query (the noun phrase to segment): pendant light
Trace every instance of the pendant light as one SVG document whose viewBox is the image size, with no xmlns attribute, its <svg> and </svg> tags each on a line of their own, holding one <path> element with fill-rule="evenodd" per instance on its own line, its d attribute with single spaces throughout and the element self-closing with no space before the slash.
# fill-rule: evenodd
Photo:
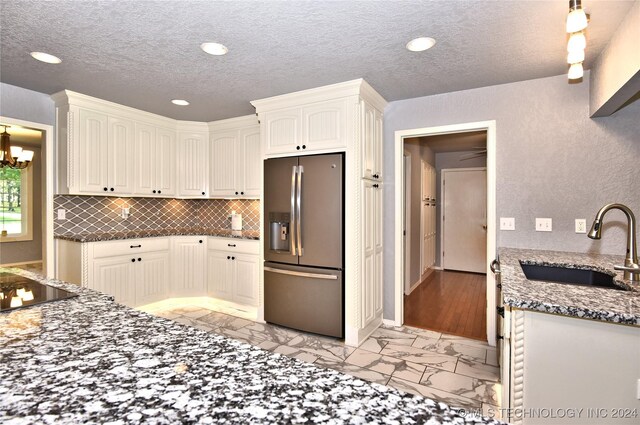
<svg viewBox="0 0 640 425">
<path fill-rule="evenodd" d="M 588 23 L 588 18 L 583 8 L 580 0 L 569 0 L 569 12 L 566 21 L 566 31 L 570 34 L 567 45 L 567 62 L 569 65 L 568 80 L 577 80 L 583 77 L 584 74 L 583 63 L 585 59 L 586 38 L 584 31 L 587 27 Z"/>
<path fill-rule="evenodd" d="M 34 156 L 34 152 L 30 150 L 24 150 L 20 147 L 14 146 L 12 147 L 10 143 L 10 135 L 7 131 L 8 126 L 1 126 L 5 129 L 0 135 L 0 168 L 6 167 L 16 169 L 23 169 L 29 166 Z"/>
<path fill-rule="evenodd" d="M 587 17 L 585 12 L 581 5 L 581 0 L 569 0 L 569 13 L 567 17 L 566 24 L 566 33 L 573 33 L 581 31 L 587 27 L 588 23 Z"/>
</svg>

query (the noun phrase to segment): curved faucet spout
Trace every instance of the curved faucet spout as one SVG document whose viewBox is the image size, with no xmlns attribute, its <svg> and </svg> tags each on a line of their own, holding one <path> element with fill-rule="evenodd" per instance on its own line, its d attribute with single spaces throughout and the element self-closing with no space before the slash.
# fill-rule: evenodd
<svg viewBox="0 0 640 425">
<path fill-rule="evenodd" d="M 588 235 L 589 238 L 594 239 L 601 239 L 602 224 L 605 214 L 612 209 L 616 209 L 620 210 L 626 215 L 628 223 L 627 230 L 627 242 L 625 263 L 625 267 L 634 269 L 638 267 L 638 259 L 636 239 L 636 220 L 634 215 L 630 208 L 622 204 L 616 203 L 612 203 L 604 206 L 598 211 Z M 632 273 L 626 270 L 625 269 L 624 278 L 636 281 L 640 280 L 640 273 Z"/>
</svg>

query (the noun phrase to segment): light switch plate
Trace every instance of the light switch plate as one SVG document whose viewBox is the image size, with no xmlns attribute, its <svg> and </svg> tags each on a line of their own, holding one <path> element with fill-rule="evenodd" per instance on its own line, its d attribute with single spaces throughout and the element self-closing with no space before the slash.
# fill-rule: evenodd
<svg viewBox="0 0 640 425">
<path fill-rule="evenodd" d="M 575 233 L 582 233 L 582 234 L 586 233 L 586 219 L 575 219 Z"/>
<path fill-rule="evenodd" d="M 508 230 L 512 231 L 515 230 L 515 218 L 511 217 L 501 217 L 500 220 L 500 230 Z"/>
<path fill-rule="evenodd" d="M 550 218 L 536 218 L 535 227 L 536 231 L 549 232 L 553 231 L 552 230 L 552 219 Z"/>
<path fill-rule="evenodd" d="M 66 220 L 66 210 L 64 209 L 58 209 L 57 212 L 57 219 L 60 220 Z"/>
</svg>

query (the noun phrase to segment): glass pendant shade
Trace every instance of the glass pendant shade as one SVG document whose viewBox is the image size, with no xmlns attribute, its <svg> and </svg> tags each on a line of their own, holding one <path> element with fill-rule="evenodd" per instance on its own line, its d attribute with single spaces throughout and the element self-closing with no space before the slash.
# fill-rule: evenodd
<svg viewBox="0 0 640 425">
<path fill-rule="evenodd" d="M 583 72 L 584 74 L 582 63 L 577 63 L 571 65 L 568 72 L 568 79 L 573 80 L 578 79 L 583 77 Z"/>
<path fill-rule="evenodd" d="M 572 51 L 568 53 L 567 58 L 567 63 L 569 64 L 573 64 L 583 62 L 585 58 L 585 51 L 583 50 L 575 50 L 577 51 Z"/>
<path fill-rule="evenodd" d="M 570 36 L 567 47 L 567 52 L 573 52 L 583 50 L 586 48 L 586 38 L 584 33 L 575 33 Z"/>
<path fill-rule="evenodd" d="M 586 14 L 583 9 L 579 8 L 570 11 L 567 17 L 566 26 L 566 33 L 572 33 L 581 31 L 587 27 L 588 23 Z"/>
</svg>

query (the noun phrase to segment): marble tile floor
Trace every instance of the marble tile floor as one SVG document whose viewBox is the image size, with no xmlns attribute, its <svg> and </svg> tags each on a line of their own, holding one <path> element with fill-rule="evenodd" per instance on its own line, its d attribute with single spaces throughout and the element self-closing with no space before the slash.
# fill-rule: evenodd
<svg viewBox="0 0 640 425">
<path fill-rule="evenodd" d="M 209 332 L 221 334 L 282 355 L 288 356 L 323 367 L 334 369 L 361 379 L 442 401 L 451 406 L 484 412 L 483 414 L 498 417 L 501 395 L 501 388 L 495 348 L 479 341 L 406 326 L 400 327 L 381 326 L 358 348 L 350 347 L 338 340 L 267 324 L 258 323 L 244 318 L 195 306 L 157 310 L 152 314 Z"/>
</svg>

